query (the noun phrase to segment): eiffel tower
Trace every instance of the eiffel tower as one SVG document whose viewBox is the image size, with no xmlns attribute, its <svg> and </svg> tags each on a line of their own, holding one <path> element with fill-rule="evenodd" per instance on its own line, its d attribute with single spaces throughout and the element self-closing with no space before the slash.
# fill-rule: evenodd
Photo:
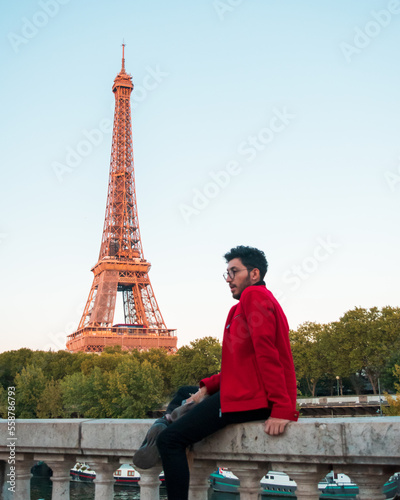
<svg viewBox="0 0 400 500">
<path fill-rule="evenodd" d="M 105 347 L 119 345 L 124 349 L 132 349 L 147 350 L 151 348 L 163 348 L 170 352 L 175 352 L 177 343 L 176 330 L 167 329 L 156 300 L 149 277 L 150 263 L 144 258 L 140 234 L 136 200 L 132 138 L 130 96 L 133 89 L 132 77 L 125 72 L 124 43 L 122 49 L 122 67 L 114 82 L 112 89 L 115 96 L 115 106 L 109 181 L 105 220 L 98 263 L 91 270 L 94 274 L 93 282 L 83 314 L 76 332 L 68 336 L 67 347 L 68 351 L 102 352 Z M 113 325 L 117 292 L 122 292 L 125 324 Z"/>
</svg>

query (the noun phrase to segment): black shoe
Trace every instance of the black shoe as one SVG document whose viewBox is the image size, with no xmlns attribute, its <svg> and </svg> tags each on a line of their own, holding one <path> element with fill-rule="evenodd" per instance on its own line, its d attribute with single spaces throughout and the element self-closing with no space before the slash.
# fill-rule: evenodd
<svg viewBox="0 0 400 500">
<path fill-rule="evenodd" d="M 157 419 L 147 432 L 145 439 L 141 446 L 133 456 L 133 464 L 142 469 L 148 469 L 156 465 L 160 458 L 158 450 L 156 444 L 156 440 L 158 436 L 170 423 L 165 417 L 160 417 L 162 418 Z"/>
<path fill-rule="evenodd" d="M 171 414 L 171 421 L 174 422 L 178 419 L 184 415 L 194 407 L 197 403 L 193 401 L 192 402 L 186 403 L 174 409 Z"/>
<path fill-rule="evenodd" d="M 171 421 L 174 422 L 184 415 L 192 409 L 198 404 L 202 402 L 206 397 L 207 399 L 208 395 L 204 395 L 202 399 L 199 401 L 192 401 L 188 403 L 185 402 L 185 403 L 178 407 L 173 410 L 170 416 Z"/>
</svg>

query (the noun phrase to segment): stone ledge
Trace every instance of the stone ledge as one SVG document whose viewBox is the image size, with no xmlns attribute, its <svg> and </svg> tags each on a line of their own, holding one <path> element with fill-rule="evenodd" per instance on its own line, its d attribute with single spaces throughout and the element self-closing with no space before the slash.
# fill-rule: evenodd
<svg viewBox="0 0 400 500">
<path fill-rule="evenodd" d="M 289 424 L 285 434 L 280 437 L 265 436 L 261 423 L 238 424 L 225 429 L 216 436 L 210 437 L 195 445 L 194 449 L 197 458 L 210 458 L 242 460 L 267 461 L 284 461 L 288 463 L 319 463 L 332 464 L 336 463 L 361 464 L 378 464 L 400 465 L 400 417 L 369 417 L 365 418 L 324 418 L 320 419 L 312 418 Z"/>
<path fill-rule="evenodd" d="M 367 417 L 363 418 L 308 418 L 289 425 L 284 435 L 279 437 L 265 436 L 262 423 L 258 422 L 232 425 L 195 445 L 194 450 L 196 458 L 201 460 L 214 459 L 221 463 L 228 460 L 253 460 L 259 462 L 284 461 L 288 463 L 361 464 L 378 464 L 400 465 L 400 417 Z M 74 419 L 24 420 L 16 420 L 17 453 L 51 454 L 56 453 L 103 456 L 128 457 L 139 447 L 146 432 L 154 420 L 116 419 Z M 7 453 L 7 420 L 0 420 L 0 452 Z"/>
<path fill-rule="evenodd" d="M 33 452 L 37 450 L 44 451 L 51 453 L 77 453 L 81 446 L 81 429 L 84 422 L 91 421 L 87 419 L 17 419 L 15 433 L 17 448 L 19 452 Z M 4 451 L 4 445 L 7 444 L 8 432 L 8 424 L 7 420 L 0 420 L 0 451 Z"/>
</svg>

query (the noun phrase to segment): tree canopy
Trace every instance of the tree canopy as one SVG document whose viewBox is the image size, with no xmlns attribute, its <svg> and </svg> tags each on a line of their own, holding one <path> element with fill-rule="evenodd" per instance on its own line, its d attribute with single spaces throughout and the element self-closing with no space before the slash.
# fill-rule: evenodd
<svg viewBox="0 0 400 500">
<path fill-rule="evenodd" d="M 375 307 L 370 309 L 356 308 L 345 313 L 338 321 L 324 325 L 313 323 L 305 323 L 299 326 L 297 330 L 290 333 L 293 356 L 298 380 L 306 381 L 309 393 L 315 396 L 318 382 L 325 380 L 331 380 L 331 389 L 338 378 L 342 387 L 343 380 L 357 392 L 361 390 L 362 386 L 369 383 L 374 394 L 378 393 L 378 378 L 385 384 L 387 390 L 393 390 L 394 379 L 388 375 L 399 360 L 400 344 L 400 309 L 388 306 L 381 309 Z M 363 385 L 359 382 L 365 380 Z"/>
<path fill-rule="evenodd" d="M 174 359 L 172 381 L 173 386 L 178 387 L 182 385 L 194 385 L 198 384 L 200 380 L 219 372 L 221 367 L 221 353 L 222 349 L 221 345 L 217 339 L 212 337 L 205 337 L 191 342 L 189 346 L 184 346 L 179 349 Z"/>
</svg>

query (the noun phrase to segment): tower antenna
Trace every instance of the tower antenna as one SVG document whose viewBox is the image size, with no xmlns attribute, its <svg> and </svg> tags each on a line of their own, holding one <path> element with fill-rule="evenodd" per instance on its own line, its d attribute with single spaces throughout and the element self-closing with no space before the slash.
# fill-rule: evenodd
<svg viewBox="0 0 400 500">
<path fill-rule="evenodd" d="M 125 66 L 124 49 L 126 44 L 125 43 L 123 38 L 122 49 L 122 71 L 125 71 Z"/>
</svg>

